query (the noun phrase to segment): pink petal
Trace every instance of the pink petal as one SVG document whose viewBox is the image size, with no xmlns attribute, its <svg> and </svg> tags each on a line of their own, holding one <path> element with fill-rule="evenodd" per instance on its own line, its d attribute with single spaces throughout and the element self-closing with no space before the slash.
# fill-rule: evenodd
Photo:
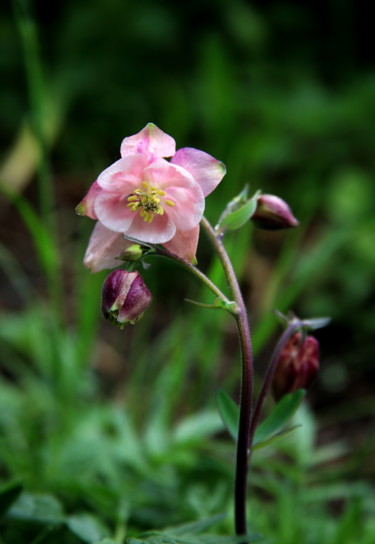
<svg viewBox="0 0 375 544">
<path fill-rule="evenodd" d="M 127 192 L 131 193 L 132 189 L 139 185 L 143 178 L 143 170 L 148 164 L 147 158 L 140 154 L 139 154 L 119 159 L 100 174 L 97 181 L 100 187 L 108 191 L 115 192 Z"/>
<path fill-rule="evenodd" d="M 225 165 L 208 154 L 202 151 L 192 148 L 187 147 L 178 150 L 171 160 L 171 163 L 178 165 L 186 169 L 194 178 L 201 187 L 203 191 L 204 196 L 206 196 L 212 192 L 223 178 L 226 172 Z"/>
<path fill-rule="evenodd" d="M 94 202 L 96 197 L 102 189 L 97 182 L 94 182 L 86 195 L 76 208 L 77 214 L 89 217 L 93 219 L 98 219 L 94 211 Z"/>
<path fill-rule="evenodd" d="M 189 231 L 183 231 L 177 230 L 175 236 L 169 241 L 163 244 L 163 245 L 167 250 L 183 259 L 192 263 L 196 265 L 196 253 L 199 236 L 199 224 Z"/>
<path fill-rule="evenodd" d="M 205 203 L 203 194 L 198 184 L 193 187 L 188 189 L 177 187 L 172 187 L 167 189 L 165 199 L 173 201 L 175 205 L 173 207 L 166 205 L 164 207 L 164 211 L 168 216 L 171 221 L 175 224 L 177 229 L 183 231 L 189 231 L 199 223 L 203 215 Z"/>
<path fill-rule="evenodd" d="M 132 242 L 126 241 L 121 233 L 111 231 L 108 229 L 98 221 L 95 226 L 91 236 L 89 242 L 84 258 L 84 265 L 94 273 L 98 272 L 104 269 L 109 269 L 114 268 L 120 265 L 120 261 L 116 259 Z"/>
<path fill-rule="evenodd" d="M 135 217 L 135 213 L 130 210 L 127 205 L 128 201 L 127 199 L 130 193 L 124 194 L 118 194 L 105 191 L 102 191 L 97 197 L 94 204 L 94 211 L 98 219 L 104 226 L 113 231 L 125 233 L 129 228 Z"/>
<path fill-rule="evenodd" d="M 200 221 L 203 215 L 205 203 L 203 193 L 200 187 L 186 170 L 177 165 L 171 164 L 163 159 L 156 159 L 144 172 L 145 178 L 151 186 L 155 186 L 165 191 L 166 195 L 162 200 L 162 205 L 165 200 L 171 200 L 174 204 L 174 206 L 163 205 L 165 214 L 172 220 L 178 230 L 190 230 L 196 226 Z"/>
<path fill-rule="evenodd" d="M 148 243 L 157 244 L 167 242 L 175 235 L 176 227 L 174 223 L 169 219 L 167 214 L 159 215 L 155 214 L 152 223 L 145 222 L 138 212 L 136 213 L 133 221 L 130 227 L 124 235 Z"/>
<path fill-rule="evenodd" d="M 123 139 L 121 146 L 121 156 L 124 157 L 138 153 L 145 154 L 148 158 L 155 157 L 171 157 L 176 151 L 175 140 L 152 123 L 148 123 L 145 128 L 135 135 Z"/>
</svg>

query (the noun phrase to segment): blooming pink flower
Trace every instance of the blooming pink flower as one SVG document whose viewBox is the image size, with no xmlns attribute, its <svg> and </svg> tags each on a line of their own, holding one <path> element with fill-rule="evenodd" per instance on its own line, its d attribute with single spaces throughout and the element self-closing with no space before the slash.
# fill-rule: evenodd
<svg viewBox="0 0 375 544">
<path fill-rule="evenodd" d="M 225 174 L 225 165 L 204 152 L 193 148 L 183 148 L 175 152 L 175 140 L 150 122 L 144 129 L 137 134 L 124 139 L 121 145 L 121 158 L 101 173 L 77 208 L 77 212 L 98 221 L 89 242 L 84 261 L 86 265 L 95 272 L 106 268 L 114 268 L 117 263 L 116 259 L 129 244 L 126 238 L 132 238 L 147 243 L 164 245 L 169 251 L 186 260 L 194 262 L 199 234 L 199 223 L 203 215 L 205 203 L 205 197 L 213 191 Z M 172 157 L 169 162 L 165 157 Z"/>
</svg>

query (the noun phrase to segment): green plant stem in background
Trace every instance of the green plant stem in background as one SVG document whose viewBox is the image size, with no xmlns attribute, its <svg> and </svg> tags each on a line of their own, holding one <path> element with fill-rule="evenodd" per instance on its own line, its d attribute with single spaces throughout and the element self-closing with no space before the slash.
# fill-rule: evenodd
<svg viewBox="0 0 375 544">
<path fill-rule="evenodd" d="M 35 134 L 39 149 L 38 172 L 39 196 L 40 210 L 43 222 L 50 228 L 54 228 L 52 211 L 54 199 L 52 187 L 45 133 L 43 126 L 43 121 L 45 116 L 46 102 L 45 86 L 43 81 L 41 61 L 40 59 L 37 32 L 35 24 L 24 3 L 19 0 L 14 0 L 14 9 L 23 49 L 26 75 L 30 104 L 30 113 L 32 128 Z"/>
<path fill-rule="evenodd" d="M 39 51 L 37 29 L 26 3 L 19 0 L 13 1 L 16 22 L 18 27 L 24 58 L 26 77 L 29 95 L 31 127 L 39 149 L 38 164 L 38 193 L 40 212 L 40 230 L 44 230 L 43 237 L 50 240 L 53 247 L 58 247 L 57 232 L 55 217 L 53 212 L 54 204 L 54 195 L 49 163 L 48 149 L 45 131 L 46 107 L 47 99 L 42 71 L 42 65 Z M 62 285 L 59 258 L 58 254 L 54 250 L 53 258 L 49 260 L 45 269 L 49 291 L 56 313 L 56 317 L 61 316 L 62 300 Z"/>
<path fill-rule="evenodd" d="M 235 526 L 237 535 L 245 535 L 247 531 L 246 501 L 247 495 L 247 479 L 250 444 L 250 427 L 252 415 L 253 380 L 253 362 L 250 332 L 246 308 L 236 275 L 227 252 L 222 242 L 222 234 L 217 235 L 210 223 L 203 217 L 201 223 L 215 249 L 222 264 L 232 297 L 238 306 L 238 310 L 235 314 L 240 341 L 242 362 L 242 375 L 240 399 L 240 417 L 238 434 L 236 464 L 235 489 Z"/>
</svg>

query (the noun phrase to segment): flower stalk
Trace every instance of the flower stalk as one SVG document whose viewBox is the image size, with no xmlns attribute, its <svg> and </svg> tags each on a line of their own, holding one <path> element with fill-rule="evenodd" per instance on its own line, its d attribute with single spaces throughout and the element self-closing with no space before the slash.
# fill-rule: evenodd
<svg viewBox="0 0 375 544">
<path fill-rule="evenodd" d="M 246 501 L 247 495 L 247 480 L 251 434 L 250 433 L 252 414 L 253 390 L 253 359 L 250 332 L 246 308 L 236 275 L 231 261 L 223 244 L 221 234 L 217 235 L 210 223 L 203 216 L 201 223 L 215 249 L 222 264 L 231 296 L 238 306 L 238 311 L 235 315 L 240 342 L 242 363 L 242 375 L 240 397 L 240 417 L 238 435 L 236 461 L 235 490 L 235 526 L 237 535 L 245 535 L 247 531 Z"/>
</svg>

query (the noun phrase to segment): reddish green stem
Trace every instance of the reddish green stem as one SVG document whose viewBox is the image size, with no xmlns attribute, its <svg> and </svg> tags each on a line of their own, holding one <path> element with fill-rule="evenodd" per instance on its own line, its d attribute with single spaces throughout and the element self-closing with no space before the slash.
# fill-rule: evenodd
<svg viewBox="0 0 375 544">
<path fill-rule="evenodd" d="M 251 340 L 246 308 L 236 275 L 227 252 L 222 242 L 222 236 L 216 233 L 208 221 L 203 217 L 201 223 L 216 251 L 224 269 L 231 296 L 238 306 L 238 311 L 234 314 L 236 321 L 240 340 L 242 363 L 242 375 L 240 399 L 240 416 L 237 447 L 235 486 L 235 526 L 237 535 L 245 535 L 247 531 L 246 500 L 247 496 L 247 479 L 250 445 L 250 429 L 252 410 L 253 384 L 253 362 Z"/>
</svg>

